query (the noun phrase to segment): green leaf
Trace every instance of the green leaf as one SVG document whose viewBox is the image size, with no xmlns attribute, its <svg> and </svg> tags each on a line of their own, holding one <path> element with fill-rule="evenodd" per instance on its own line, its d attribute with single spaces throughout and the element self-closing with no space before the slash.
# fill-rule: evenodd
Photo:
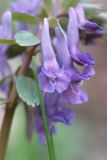
<svg viewBox="0 0 107 160">
<path fill-rule="evenodd" d="M 50 19 L 49 23 L 51 27 L 52 26 L 54 28 L 59 27 L 60 30 L 64 36 L 65 38 L 65 32 L 61 26 L 59 20 L 55 18 L 51 18 L 53 19 Z"/>
<path fill-rule="evenodd" d="M 22 54 L 25 50 L 25 47 L 19 46 L 18 44 L 15 44 L 11 45 L 7 48 L 6 53 L 7 58 L 10 59 L 8 58 L 13 58 L 17 56 Z"/>
<path fill-rule="evenodd" d="M 52 0 L 44 0 L 45 5 L 47 10 L 50 12 L 54 11 L 53 10 L 52 4 Z"/>
<path fill-rule="evenodd" d="M 10 39 L 0 39 L 0 43 L 3 44 L 15 44 L 15 41 Z"/>
<path fill-rule="evenodd" d="M 21 31 L 15 34 L 17 35 L 15 35 L 16 43 L 17 43 L 21 46 L 30 46 L 37 45 L 41 42 L 40 41 L 36 36 L 29 32 L 25 31 Z"/>
<path fill-rule="evenodd" d="M 39 15 L 40 19 L 44 19 L 44 18 L 48 17 L 48 14 L 45 8 L 44 7 L 41 11 L 40 16 Z"/>
<path fill-rule="evenodd" d="M 65 11 L 68 10 L 69 7 L 71 6 L 75 7 L 74 6 L 79 3 L 80 0 L 64 0 L 62 3 L 62 7 Z"/>
<path fill-rule="evenodd" d="M 9 101 L 5 99 L 1 98 L 0 99 L 0 105 L 2 105 L 8 103 Z"/>
<path fill-rule="evenodd" d="M 39 19 L 36 17 L 29 14 L 18 12 L 12 12 L 12 16 L 13 20 L 22 22 L 32 24 L 39 23 Z"/>
<path fill-rule="evenodd" d="M 90 19 L 96 16 L 100 13 L 102 9 L 102 5 L 100 4 L 95 4 L 87 3 L 83 3 L 82 5 L 86 13 L 86 17 L 89 19 Z"/>
<path fill-rule="evenodd" d="M 93 21 L 97 22 L 99 24 L 104 25 L 102 24 L 107 24 L 107 13 L 105 12 L 101 12 L 100 14 L 93 18 Z"/>
<path fill-rule="evenodd" d="M 16 81 L 16 87 L 19 97 L 25 102 L 29 105 L 33 107 L 37 106 L 36 105 L 36 104 L 39 105 L 39 98 L 37 93 L 37 89 L 35 84 L 33 80 L 30 78 L 23 76 L 19 76 Z"/>
<path fill-rule="evenodd" d="M 51 18 L 53 19 L 50 19 L 49 23 L 51 27 L 53 27 L 54 28 L 58 26 L 58 20 L 55 18 Z"/>
</svg>

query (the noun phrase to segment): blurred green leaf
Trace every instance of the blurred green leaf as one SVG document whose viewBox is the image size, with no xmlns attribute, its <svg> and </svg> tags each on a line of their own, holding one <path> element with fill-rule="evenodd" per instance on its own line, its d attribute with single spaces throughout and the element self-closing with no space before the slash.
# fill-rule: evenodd
<svg viewBox="0 0 107 160">
<path fill-rule="evenodd" d="M 13 58 L 17 56 L 22 54 L 25 50 L 25 47 L 20 46 L 16 44 L 12 44 L 14 45 L 10 45 L 7 49 L 6 54 L 7 58 Z"/>
<path fill-rule="evenodd" d="M 51 27 L 53 27 L 54 28 L 58 26 L 58 20 L 55 18 L 51 18 L 53 19 L 50 19 L 49 23 Z"/>
<path fill-rule="evenodd" d="M 37 92 L 37 89 L 35 84 L 33 80 L 30 78 L 23 76 L 19 76 L 16 81 L 16 86 L 19 97 L 25 102 L 29 105 L 33 107 L 35 107 L 36 104 L 39 105 L 39 100 Z"/>
<path fill-rule="evenodd" d="M 85 10 L 87 18 L 90 19 L 96 16 L 100 13 L 102 9 L 102 5 L 100 4 L 84 3 L 82 5 Z"/>
<path fill-rule="evenodd" d="M 0 39 L 0 43 L 3 44 L 15 44 L 15 41 L 10 39 Z"/>
<path fill-rule="evenodd" d="M 65 10 L 69 10 L 67 9 L 71 6 L 74 6 L 79 3 L 80 0 L 64 0 L 62 3 L 62 8 Z"/>
<path fill-rule="evenodd" d="M 21 46 L 30 46 L 37 45 L 41 42 L 40 41 L 36 36 L 31 33 L 27 31 L 19 31 L 18 34 L 17 32 L 15 36 L 16 42 L 17 43 Z"/>
<path fill-rule="evenodd" d="M 9 101 L 5 99 L 1 98 L 0 99 L 0 105 L 2 105 L 8 103 Z"/>
<path fill-rule="evenodd" d="M 25 22 L 23 23 L 28 23 L 32 24 L 39 23 L 39 19 L 36 17 L 29 14 L 17 12 L 12 12 L 12 16 L 13 20 L 18 21 Z"/>
<path fill-rule="evenodd" d="M 59 20 L 55 18 L 51 18 L 53 19 L 50 19 L 49 23 L 52 27 L 57 28 L 55 27 L 59 27 L 59 28 L 65 38 L 65 35 L 66 37 L 65 32 L 60 24 Z"/>
<path fill-rule="evenodd" d="M 48 17 L 48 14 L 45 8 L 44 7 L 41 11 L 40 16 L 39 15 L 40 19 L 44 19 L 44 18 Z"/>
<path fill-rule="evenodd" d="M 107 13 L 105 12 L 101 12 L 101 13 L 97 15 L 97 16 L 93 18 L 93 22 L 94 21 L 101 25 L 102 24 L 107 24 Z"/>
<path fill-rule="evenodd" d="M 52 0 L 44 0 L 45 5 L 47 10 L 50 12 L 52 12 L 52 7 L 53 9 L 52 4 Z"/>
</svg>

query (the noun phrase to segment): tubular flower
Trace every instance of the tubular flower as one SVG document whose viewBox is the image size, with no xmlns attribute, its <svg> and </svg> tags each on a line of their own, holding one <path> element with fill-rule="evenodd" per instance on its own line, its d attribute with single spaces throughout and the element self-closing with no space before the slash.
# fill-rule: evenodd
<svg viewBox="0 0 107 160">
<path fill-rule="evenodd" d="M 68 105 L 85 103 L 88 101 L 88 97 L 86 92 L 85 90 L 81 88 L 81 82 L 83 82 L 88 79 L 95 74 L 94 70 L 91 65 L 94 63 L 88 63 L 91 61 L 86 53 L 82 53 L 80 52 L 79 47 L 79 31 L 76 14 L 74 9 L 70 7 L 69 14 L 69 21 L 68 25 L 67 34 L 62 32 L 61 28 L 56 26 L 55 31 L 55 35 L 54 48 L 53 50 L 52 40 L 50 37 L 48 20 L 45 17 L 44 22 L 41 38 L 42 56 L 42 65 L 41 69 L 39 73 L 39 80 L 41 89 L 43 94 L 44 104 L 45 107 L 48 124 L 49 132 L 54 128 L 55 130 L 55 123 L 63 123 L 66 125 L 70 125 L 75 115 L 71 108 L 69 108 L 65 105 L 70 104 Z M 44 129 L 42 121 L 42 117 L 41 112 L 39 107 L 35 107 L 36 114 L 35 121 L 36 130 L 39 136 L 42 143 L 46 142 L 45 141 Z M 78 64 L 82 64 L 84 68 L 82 73 L 80 73 L 76 67 L 74 65 L 75 61 Z M 84 54 L 86 54 L 87 59 L 84 60 Z M 80 57 L 78 54 L 81 54 L 81 60 Z"/>
<path fill-rule="evenodd" d="M 85 53 L 81 51 L 80 52 L 79 43 L 79 36 L 78 23 L 76 13 L 74 8 L 70 8 L 69 11 L 69 19 L 67 31 L 67 35 L 68 47 L 71 55 L 73 59 L 73 60 L 82 65 L 93 65 L 95 62 L 89 53 Z"/>
<path fill-rule="evenodd" d="M 56 58 L 56 55 L 53 48 L 49 32 L 49 28 L 48 21 L 45 17 L 44 22 L 44 24 L 42 32 L 41 40 L 42 52 L 42 57 L 43 65 L 41 69 L 41 72 L 39 73 L 39 77 L 41 89 L 45 92 L 47 92 L 51 93 L 55 91 L 55 90 L 60 93 L 61 93 L 65 90 L 66 90 L 69 84 L 70 79 L 68 75 L 66 73 L 63 66 L 60 67 L 58 62 Z"/>
<path fill-rule="evenodd" d="M 79 28 L 85 35 L 85 39 L 86 37 L 85 41 L 86 39 L 87 43 L 92 43 L 95 38 L 102 36 L 104 32 L 103 31 L 102 27 L 101 27 L 97 24 L 86 19 L 85 13 L 83 8 L 81 4 L 78 4 L 75 9 L 78 21 Z"/>
<path fill-rule="evenodd" d="M 54 128 L 54 133 L 56 132 L 55 123 L 64 123 L 65 125 L 69 125 L 71 124 L 71 120 L 75 117 L 75 113 L 69 108 L 68 108 L 65 106 L 64 105 L 61 101 L 60 94 L 59 94 L 56 92 L 52 93 L 46 93 L 44 96 L 44 102 L 46 113 L 48 124 L 48 128 L 50 133 Z M 41 112 L 39 107 L 35 107 L 34 112 L 35 115 L 36 113 L 35 122 L 36 132 L 38 133 L 40 140 L 41 143 L 44 143 L 45 141 L 44 129 L 43 125 Z"/>
<path fill-rule="evenodd" d="M 0 38 L 3 39 L 8 39 L 12 38 L 12 21 L 11 12 L 7 11 L 9 12 L 5 12 L 2 17 L 1 21 L 0 30 Z M 0 44 L 0 79 L 1 79 L 11 74 L 11 70 L 7 61 L 5 53 L 7 48 L 7 45 L 3 44 Z M 5 84 L 1 86 L 0 87 L 0 88 L 4 90 L 5 88 L 6 90 L 7 86 L 6 84 L 8 83 Z"/>
</svg>

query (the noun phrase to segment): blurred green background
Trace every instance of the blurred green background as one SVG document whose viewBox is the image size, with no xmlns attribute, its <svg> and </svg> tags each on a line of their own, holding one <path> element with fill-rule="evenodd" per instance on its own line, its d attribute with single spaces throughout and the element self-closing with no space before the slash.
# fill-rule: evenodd
<svg viewBox="0 0 107 160">
<path fill-rule="evenodd" d="M 75 110 L 77 117 L 73 122 L 72 126 L 68 127 L 61 124 L 57 124 L 58 132 L 54 137 L 55 147 L 57 156 L 57 160 L 107 160 L 107 52 L 106 54 L 107 46 L 107 39 L 105 36 L 102 40 L 97 40 L 96 45 L 83 48 L 93 53 L 93 55 L 96 61 L 95 69 L 96 71 L 96 76 L 91 79 L 90 81 L 86 82 L 85 86 L 89 95 L 89 100 L 88 104 L 71 106 Z M 18 107 L 14 117 L 10 138 L 6 155 L 6 160 L 48 160 L 48 156 L 47 147 L 44 145 L 40 145 L 36 134 L 34 133 L 31 141 L 28 141 L 25 136 L 25 114 L 22 106 Z M 4 9 L 8 7 L 9 1 L 4 0 L 0 0 L 0 15 L 4 10 Z M 101 1 L 91 1 L 94 2 L 99 2 L 104 4 L 104 8 L 107 12 L 107 3 L 105 0 Z"/>
</svg>

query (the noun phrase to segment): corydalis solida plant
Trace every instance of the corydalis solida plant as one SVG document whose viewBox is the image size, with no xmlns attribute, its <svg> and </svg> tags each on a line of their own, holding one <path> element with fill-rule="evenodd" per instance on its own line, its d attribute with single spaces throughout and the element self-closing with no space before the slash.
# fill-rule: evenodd
<svg viewBox="0 0 107 160">
<path fill-rule="evenodd" d="M 36 18 L 39 17 L 39 23 L 34 26 L 35 30 L 38 30 L 37 34 L 39 37 L 41 42 L 40 46 L 41 60 L 42 61 L 37 68 L 37 72 L 45 108 L 48 127 L 49 133 L 53 130 L 55 133 L 55 123 L 60 122 L 70 126 L 71 121 L 75 116 L 74 112 L 65 105 L 70 104 L 78 104 L 87 102 L 88 98 L 87 94 L 81 87 L 82 82 L 88 79 L 95 74 L 95 72 L 92 66 L 93 66 L 95 62 L 92 57 L 90 53 L 86 53 L 80 50 L 79 43 L 80 39 L 79 34 L 80 36 L 80 31 L 86 35 L 91 42 L 95 38 L 101 36 L 103 32 L 102 27 L 94 22 L 87 20 L 82 6 L 81 4 L 78 4 L 74 7 L 69 7 L 68 11 L 65 11 L 68 16 L 68 22 L 67 27 L 64 32 L 61 25 L 58 23 L 51 30 L 49 25 L 49 21 L 51 17 L 54 12 L 54 6 L 53 9 L 53 13 L 47 14 L 45 9 L 45 15 L 42 15 L 41 11 L 44 9 L 44 5 L 43 1 L 34 1 L 34 0 L 30 2 L 26 0 L 20 0 L 20 1 L 11 5 L 11 10 L 15 12 L 20 12 L 19 15 L 20 16 L 24 13 L 30 14 Z M 35 104 L 35 107 L 31 109 L 33 113 L 34 121 L 34 128 L 29 126 L 33 123 L 30 123 L 28 116 L 27 121 L 27 131 L 29 138 L 32 133 L 32 129 L 35 129 L 39 136 L 42 143 L 44 143 L 45 139 L 44 127 L 42 113 L 40 106 Z M 28 87 L 22 89 L 20 93 L 17 87 L 17 93 L 14 89 L 15 94 L 19 96 L 15 96 L 12 101 L 16 100 L 16 103 L 19 97 L 28 104 L 28 94 L 32 97 L 31 90 L 24 90 Z M 24 50 L 25 60 L 22 65 L 22 70 L 18 72 L 22 75 L 26 75 L 25 74 L 30 63 L 32 58 L 26 57 L 29 53 L 28 49 L 26 54 L 26 50 Z M 29 47 L 29 40 L 31 45 L 32 36 L 28 36 L 27 32 L 24 32 L 26 37 L 25 36 L 25 40 L 21 33 L 18 40 L 24 45 L 26 40 Z M 11 23 L 8 23 L 8 21 L 11 22 L 11 16 L 9 18 L 5 18 L 6 23 L 3 21 L 0 28 L 4 29 L 4 26 L 10 29 L 12 28 Z M 28 24 L 20 22 L 18 26 L 19 31 L 22 29 L 30 31 Z M 3 36 L 3 33 L 1 31 L 1 39 L 5 38 L 9 39 L 15 36 L 7 37 L 11 32 L 7 29 L 6 36 Z M 83 68 L 82 72 L 80 73 L 76 65 Z M 35 13 L 35 8 L 39 5 L 41 8 Z M 6 49 L 8 49 L 8 45 L 3 52 L 3 55 L 6 56 Z M 9 94 L 4 90 L 7 98 L 11 93 L 11 88 Z M 13 103 L 9 103 L 13 109 L 15 102 Z M 59 7 L 59 11 L 63 13 L 63 9 Z M 0 71 L 2 73 L 4 73 L 3 66 Z M 36 54 L 37 50 L 36 51 L 34 47 L 33 53 Z M 29 84 L 34 85 L 34 83 L 24 82 Z M 23 91 L 27 91 L 26 95 L 24 95 Z M 48 4 L 46 2 L 45 7 L 48 7 Z M 33 80 L 32 75 L 29 80 Z M 41 26 L 41 20 L 44 23 Z M 8 15 L 12 15 L 10 11 Z M 5 74 L 2 74 L 4 79 Z M 32 107 L 29 104 L 28 108 Z M 43 18 L 47 15 L 47 18 Z M 24 2 L 24 7 L 22 6 Z"/>
</svg>

